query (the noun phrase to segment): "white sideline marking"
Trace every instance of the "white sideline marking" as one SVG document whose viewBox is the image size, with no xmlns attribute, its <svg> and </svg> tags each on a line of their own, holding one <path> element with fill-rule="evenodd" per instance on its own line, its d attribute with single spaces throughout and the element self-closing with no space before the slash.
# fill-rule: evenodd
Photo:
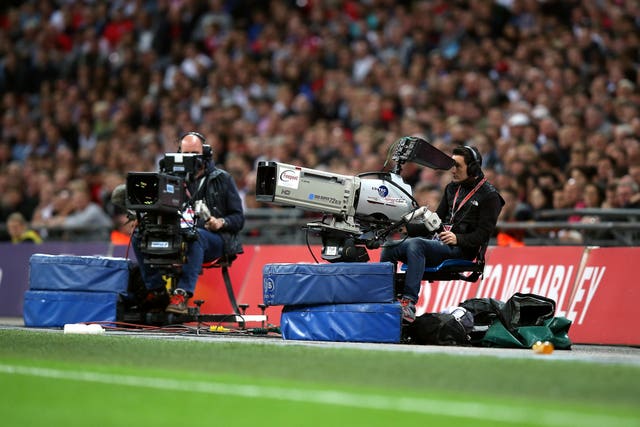
<svg viewBox="0 0 640 427">
<path fill-rule="evenodd" d="M 30 376 L 136 387 L 142 387 L 162 390 L 181 391 L 244 397 L 249 397 L 371 409 L 395 411 L 515 423 L 524 423 L 548 426 L 559 426 L 576 425 L 600 427 L 604 425 L 627 426 L 638 426 L 638 419 L 604 415 L 586 414 L 580 412 L 534 409 L 512 405 L 504 405 L 392 396 L 361 394 L 338 391 L 308 390 L 254 385 L 242 385 L 200 381 L 190 381 L 126 375 L 109 374 L 85 371 L 74 371 L 0 364 L 0 373 Z"/>
</svg>

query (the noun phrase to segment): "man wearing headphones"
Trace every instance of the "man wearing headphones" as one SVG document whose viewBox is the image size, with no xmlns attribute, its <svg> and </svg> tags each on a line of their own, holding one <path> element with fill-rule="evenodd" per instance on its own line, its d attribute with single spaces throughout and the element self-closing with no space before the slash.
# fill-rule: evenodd
<svg viewBox="0 0 640 427">
<path fill-rule="evenodd" d="M 435 233 L 428 230 L 423 221 L 407 223 L 407 234 L 411 236 L 399 242 L 391 242 L 383 246 L 380 262 L 404 262 L 407 266 L 404 288 L 400 301 L 403 313 L 403 320 L 408 323 L 414 322 L 416 315 L 415 304 L 418 299 L 423 272 L 426 266 L 438 266 L 443 260 L 459 258 L 472 260 L 478 255 L 480 248 L 486 245 L 493 234 L 504 201 L 494 186 L 487 181 L 481 169 L 482 158 L 476 147 L 460 146 L 453 150 L 452 158 L 454 162 L 452 181 L 445 187 L 442 198 L 435 212 L 442 221 L 442 225 Z"/>
<path fill-rule="evenodd" d="M 188 301 L 193 295 L 203 262 L 209 262 L 223 255 L 235 255 L 242 252 L 242 247 L 236 235 L 244 225 L 244 217 L 240 195 L 232 177 L 228 172 L 215 167 L 210 150 L 203 135 L 197 132 L 189 132 L 180 137 L 178 152 L 203 155 L 203 162 L 201 168 L 187 185 L 188 193 L 192 205 L 204 202 L 210 216 L 206 215 L 206 221 L 201 214 L 194 226 L 198 237 L 187 245 L 186 262 L 182 267 L 177 285 L 165 311 L 185 315 L 188 311 Z M 134 250 L 141 266 L 141 274 L 146 286 L 151 292 L 151 298 L 160 301 L 166 298 L 166 288 L 159 272 L 144 264 L 138 245 L 134 244 Z M 182 212 L 182 223 L 194 218 L 194 212 Z"/>
</svg>

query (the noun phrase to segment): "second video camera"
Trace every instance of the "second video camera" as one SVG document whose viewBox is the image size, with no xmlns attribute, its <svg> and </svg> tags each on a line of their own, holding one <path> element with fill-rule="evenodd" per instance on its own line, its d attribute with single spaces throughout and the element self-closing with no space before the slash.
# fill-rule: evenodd
<svg viewBox="0 0 640 427">
<path fill-rule="evenodd" d="M 196 238 L 195 227 L 182 227 L 182 212 L 188 208 L 190 202 L 187 191 L 187 186 L 206 165 L 208 154 L 166 153 L 160 164 L 160 172 L 129 172 L 126 181 L 126 208 L 136 213 L 138 221 L 139 249 L 144 255 L 144 262 L 156 267 L 171 266 L 186 263 L 186 243 Z"/>
</svg>

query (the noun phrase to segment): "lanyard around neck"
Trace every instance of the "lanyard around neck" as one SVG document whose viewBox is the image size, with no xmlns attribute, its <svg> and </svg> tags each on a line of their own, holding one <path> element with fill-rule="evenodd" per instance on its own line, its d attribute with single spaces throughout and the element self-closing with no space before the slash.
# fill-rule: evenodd
<svg viewBox="0 0 640 427">
<path fill-rule="evenodd" d="M 476 185 L 463 199 L 460 203 L 456 210 L 456 203 L 459 193 L 460 189 L 462 185 L 459 185 L 453 200 L 452 209 L 452 213 L 450 221 L 452 224 L 455 215 L 463 206 L 487 180 L 486 177 L 479 181 Z"/>
<path fill-rule="evenodd" d="M 196 188 L 193 194 L 189 191 L 188 185 L 184 184 L 186 185 L 186 192 L 190 203 L 193 203 L 194 201 L 193 199 L 197 196 L 205 181 L 207 177 L 207 175 L 203 175 L 200 179 Z"/>
</svg>

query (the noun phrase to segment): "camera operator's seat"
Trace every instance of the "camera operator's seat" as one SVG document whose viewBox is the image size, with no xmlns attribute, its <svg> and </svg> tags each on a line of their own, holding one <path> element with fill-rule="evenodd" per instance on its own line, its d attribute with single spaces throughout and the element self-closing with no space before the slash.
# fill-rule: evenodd
<svg viewBox="0 0 640 427">
<path fill-rule="evenodd" d="M 237 303 L 229 272 L 229 268 L 238 255 L 225 254 L 220 257 L 208 262 L 202 264 L 202 269 L 213 268 L 220 268 L 230 304 L 235 314 L 241 314 Z"/>
<path fill-rule="evenodd" d="M 458 259 L 449 259 L 445 260 L 436 266 L 430 267 L 425 267 L 422 279 L 430 282 L 437 281 L 447 281 L 460 280 L 470 282 L 475 282 L 483 275 L 485 264 L 485 256 L 488 244 L 481 246 L 475 259 L 474 260 Z M 406 271 L 406 264 L 401 265 L 401 271 Z"/>
</svg>

